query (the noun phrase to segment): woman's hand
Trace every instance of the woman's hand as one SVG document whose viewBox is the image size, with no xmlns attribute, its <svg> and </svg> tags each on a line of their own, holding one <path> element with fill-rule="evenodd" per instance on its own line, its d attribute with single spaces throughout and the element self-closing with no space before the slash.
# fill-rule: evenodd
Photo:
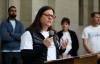
<svg viewBox="0 0 100 64">
<path fill-rule="evenodd" d="M 65 49 L 68 43 L 68 39 L 64 40 L 65 39 L 61 39 L 60 46 L 60 48 Z"/>
<path fill-rule="evenodd" d="M 48 48 L 50 45 L 51 47 L 51 43 L 53 42 L 53 37 L 48 38 L 50 37 L 47 38 L 43 40 L 43 44 Z"/>
</svg>

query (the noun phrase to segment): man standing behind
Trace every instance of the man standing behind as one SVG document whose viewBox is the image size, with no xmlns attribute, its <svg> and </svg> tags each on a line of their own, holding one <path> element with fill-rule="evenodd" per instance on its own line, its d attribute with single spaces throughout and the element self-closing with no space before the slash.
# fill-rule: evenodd
<svg viewBox="0 0 100 64">
<path fill-rule="evenodd" d="M 100 13 L 98 12 L 95 12 L 91 13 L 91 23 L 90 21 L 91 25 L 87 26 L 83 31 L 82 37 L 83 41 L 83 45 L 86 51 L 86 52 L 91 54 L 92 53 L 98 53 L 97 56 L 98 54 L 98 58 L 100 58 L 100 52 L 99 54 L 100 50 L 100 27 L 99 23 Z M 98 64 L 99 64 L 100 64 L 99 61 L 100 63 L 100 60 L 98 60 Z"/>
<path fill-rule="evenodd" d="M 19 60 L 20 62 L 20 49 L 19 51 L 20 45 L 20 40 L 21 36 L 24 31 L 24 28 L 21 22 L 16 19 L 16 7 L 15 6 L 11 6 L 10 8 L 9 6 L 8 13 L 9 14 L 8 17 L 9 15 L 8 19 L 7 19 L 1 23 L 0 27 L 1 41 L 2 56 L 2 58 L 3 64 L 20 64 Z"/>
</svg>

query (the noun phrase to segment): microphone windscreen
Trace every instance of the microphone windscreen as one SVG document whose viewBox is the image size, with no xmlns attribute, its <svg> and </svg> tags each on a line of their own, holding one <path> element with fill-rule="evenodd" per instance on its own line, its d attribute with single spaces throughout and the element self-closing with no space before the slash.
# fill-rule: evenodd
<svg viewBox="0 0 100 64">
<path fill-rule="evenodd" d="M 53 37 L 54 33 L 53 29 L 52 31 L 51 29 L 49 32 L 49 37 Z"/>
</svg>

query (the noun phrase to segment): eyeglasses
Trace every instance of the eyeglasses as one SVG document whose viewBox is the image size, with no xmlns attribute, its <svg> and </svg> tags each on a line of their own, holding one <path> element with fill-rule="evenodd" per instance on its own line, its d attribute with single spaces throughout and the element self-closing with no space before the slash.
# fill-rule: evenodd
<svg viewBox="0 0 100 64">
<path fill-rule="evenodd" d="M 42 14 L 48 17 L 52 17 L 54 19 L 57 17 L 55 15 L 47 14 L 43 13 L 45 14 Z"/>
</svg>

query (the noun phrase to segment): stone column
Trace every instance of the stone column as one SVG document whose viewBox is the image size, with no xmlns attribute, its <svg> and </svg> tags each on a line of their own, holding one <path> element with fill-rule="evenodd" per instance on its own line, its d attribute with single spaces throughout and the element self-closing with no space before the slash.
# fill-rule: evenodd
<svg viewBox="0 0 100 64">
<path fill-rule="evenodd" d="M 98 4 L 99 2 L 99 12 L 100 10 L 100 0 L 99 0 Z"/>
<path fill-rule="evenodd" d="M 39 9 L 43 6 L 49 5 L 48 4 L 48 0 L 32 0 L 32 19 L 33 21 Z"/>
<path fill-rule="evenodd" d="M 97 11 L 98 13 L 99 9 L 99 4 L 100 4 L 99 0 L 93 0 L 93 11 Z"/>
<path fill-rule="evenodd" d="M 83 23 L 84 21 L 84 25 L 85 27 L 88 23 L 88 7 L 89 9 L 88 4 L 88 0 L 83 0 L 83 21 L 84 19 Z"/>
<path fill-rule="evenodd" d="M 88 24 L 90 24 L 90 14 L 94 11 L 93 8 L 93 0 L 88 0 Z"/>
<path fill-rule="evenodd" d="M 0 0 L 0 24 L 3 19 L 7 18 L 7 1 L 5 0 Z"/>
<path fill-rule="evenodd" d="M 32 0 L 19 0 L 21 1 L 20 4 L 21 2 L 20 7 L 20 14 L 21 22 L 22 20 L 25 27 L 29 26 L 32 22 Z"/>
</svg>

